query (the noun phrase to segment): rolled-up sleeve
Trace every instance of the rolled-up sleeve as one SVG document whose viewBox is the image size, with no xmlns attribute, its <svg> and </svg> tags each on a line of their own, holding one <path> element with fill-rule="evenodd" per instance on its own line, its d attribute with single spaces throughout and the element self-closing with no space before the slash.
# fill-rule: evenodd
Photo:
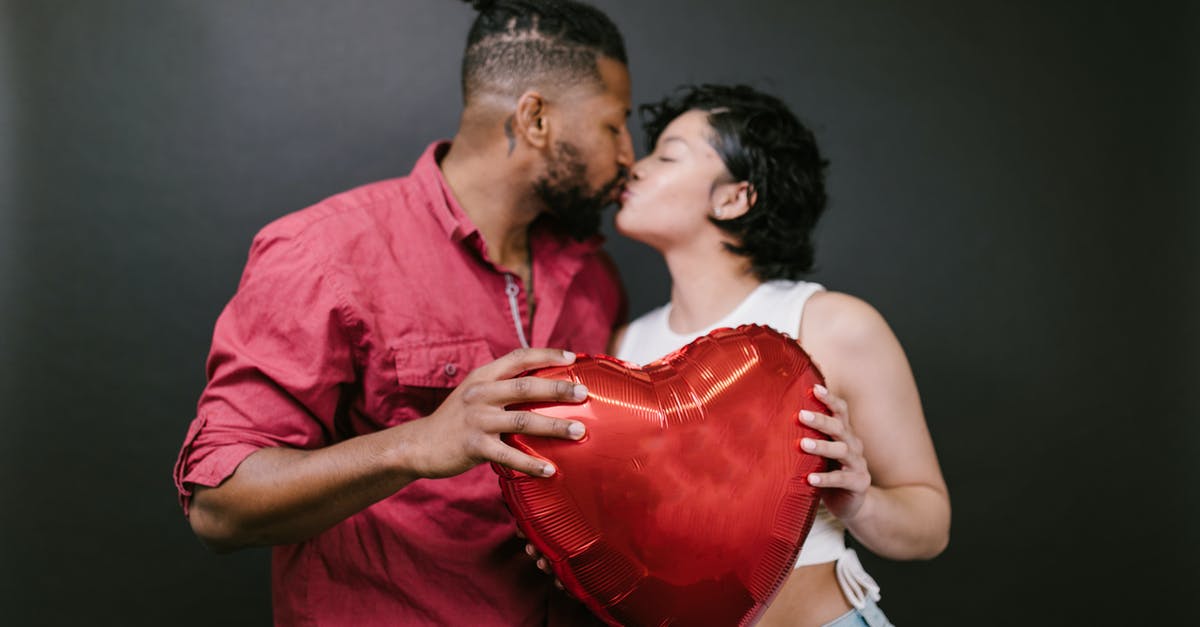
<svg viewBox="0 0 1200 627">
<path fill-rule="evenodd" d="M 311 449 L 329 444 L 344 385 L 355 378 L 352 306 L 345 300 L 342 282 L 320 257 L 309 250 L 301 239 L 260 234 L 255 240 L 238 290 L 217 320 L 207 366 L 208 381 L 198 404 L 197 413 L 188 430 L 174 468 L 174 480 L 186 514 L 194 485 L 217 486 L 231 475 L 246 457 L 264 447 Z"/>
</svg>

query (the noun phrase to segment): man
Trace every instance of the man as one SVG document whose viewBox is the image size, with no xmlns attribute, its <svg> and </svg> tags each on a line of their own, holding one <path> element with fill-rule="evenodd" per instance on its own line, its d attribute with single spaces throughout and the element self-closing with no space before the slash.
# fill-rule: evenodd
<svg viewBox="0 0 1200 627">
<path fill-rule="evenodd" d="M 622 37 L 604 13 L 578 2 L 543 0 L 474 2 L 480 12 L 470 32 L 463 65 L 464 112 L 453 142 L 432 144 L 407 177 L 360 187 L 278 220 L 256 235 L 239 289 L 217 321 L 208 367 L 209 380 L 181 450 L 174 477 L 193 531 L 217 552 L 273 544 L 273 600 L 276 624 L 539 625 L 554 620 L 561 595 L 526 555 L 487 461 L 546 477 L 554 467 L 502 444 L 500 433 L 517 432 L 572 439 L 583 436 L 583 424 L 504 409 L 516 402 L 580 402 L 588 391 L 568 383 L 517 376 L 529 369 L 572 361 L 574 352 L 601 352 L 624 307 L 615 273 L 598 248 L 599 212 L 616 198 L 634 154 L 625 121 L 630 110 L 630 86 Z"/>
</svg>

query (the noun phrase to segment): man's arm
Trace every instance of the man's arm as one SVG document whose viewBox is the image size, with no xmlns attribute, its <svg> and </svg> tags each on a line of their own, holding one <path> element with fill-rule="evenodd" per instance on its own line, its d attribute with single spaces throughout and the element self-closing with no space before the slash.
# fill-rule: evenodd
<svg viewBox="0 0 1200 627">
<path fill-rule="evenodd" d="M 552 466 L 502 443 L 501 433 L 519 433 L 578 440 L 584 433 L 583 423 L 505 409 L 509 404 L 535 402 L 580 402 L 586 398 L 586 389 L 566 381 L 511 377 L 539 367 L 570 364 L 575 355 L 552 349 L 521 349 L 475 370 L 454 390 L 433 414 L 401 425 L 315 450 L 264 448 L 247 457 L 227 480 L 215 487 L 196 486 L 191 502 L 189 519 L 194 532 L 215 551 L 224 552 L 251 546 L 295 543 L 306 540 L 421 478 L 440 478 L 458 475 L 481 463 L 494 462 L 534 476 L 550 476 L 555 470 Z"/>
</svg>

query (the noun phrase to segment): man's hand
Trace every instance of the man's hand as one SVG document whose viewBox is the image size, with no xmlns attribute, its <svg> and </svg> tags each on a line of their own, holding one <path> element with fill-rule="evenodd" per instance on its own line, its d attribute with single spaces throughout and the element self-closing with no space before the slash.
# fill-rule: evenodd
<svg viewBox="0 0 1200 627">
<path fill-rule="evenodd" d="M 519 349 L 471 372 L 432 415 L 408 424 L 409 434 L 414 446 L 412 470 L 421 477 L 438 478 L 460 474 L 481 463 L 494 462 L 533 476 L 551 476 L 556 470 L 551 464 L 523 453 L 503 443 L 500 438 L 501 433 L 516 433 L 576 440 L 584 436 L 585 426 L 580 422 L 543 416 L 529 411 L 510 411 L 505 407 L 521 403 L 579 403 L 587 398 L 586 387 L 567 381 L 526 377 L 512 378 L 526 371 L 549 366 L 567 365 L 574 362 L 575 354 L 553 349 Z"/>
<path fill-rule="evenodd" d="M 549 562 L 536 548 L 532 543 L 526 542 L 525 551 L 528 556 L 535 560 L 537 568 L 546 574 L 551 575 L 555 574 L 552 569 Z M 565 591 L 565 587 L 559 579 L 555 576 L 554 585 L 560 590 Z M 522 539 L 527 539 L 518 527 L 515 534 Z"/>
<path fill-rule="evenodd" d="M 223 551 L 254 545 L 290 544 L 306 540 L 419 479 L 457 475 L 490 460 L 535 476 L 547 476 L 555 472 L 551 465 L 506 446 L 499 438 L 505 432 L 574 439 L 582 437 L 584 430 L 582 423 L 542 416 L 526 411 L 507 411 L 507 405 L 528 402 L 580 402 L 586 398 L 587 390 L 570 382 L 515 376 L 535 368 L 573 363 L 575 355 L 552 349 L 522 349 L 474 370 L 433 414 L 382 431 L 366 434 L 315 450 L 264 448 L 248 456 L 231 476 L 217 487 L 197 486 L 191 502 L 190 520 L 195 533 L 216 550 Z"/>
</svg>

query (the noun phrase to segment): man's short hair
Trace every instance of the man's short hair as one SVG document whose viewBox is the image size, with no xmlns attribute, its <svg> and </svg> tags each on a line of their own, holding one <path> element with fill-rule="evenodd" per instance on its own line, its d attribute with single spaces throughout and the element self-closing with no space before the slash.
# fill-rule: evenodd
<svg viewBox="0 0 1200 627">
<path fill-rule="evenodd" d="M 479 13 L 470 30 L 462 67 L 462 83 L 464 100 L 469 103 L 478 92 L 516 97 L 531 87 L 569 87 L 600 79 L 597 62 L 600 57 L 607 57 L 628 65 L 623 39 L 615 24 L 601 11 L 589 5 L 572 0 L 467 0 Z"/>
</svg>

